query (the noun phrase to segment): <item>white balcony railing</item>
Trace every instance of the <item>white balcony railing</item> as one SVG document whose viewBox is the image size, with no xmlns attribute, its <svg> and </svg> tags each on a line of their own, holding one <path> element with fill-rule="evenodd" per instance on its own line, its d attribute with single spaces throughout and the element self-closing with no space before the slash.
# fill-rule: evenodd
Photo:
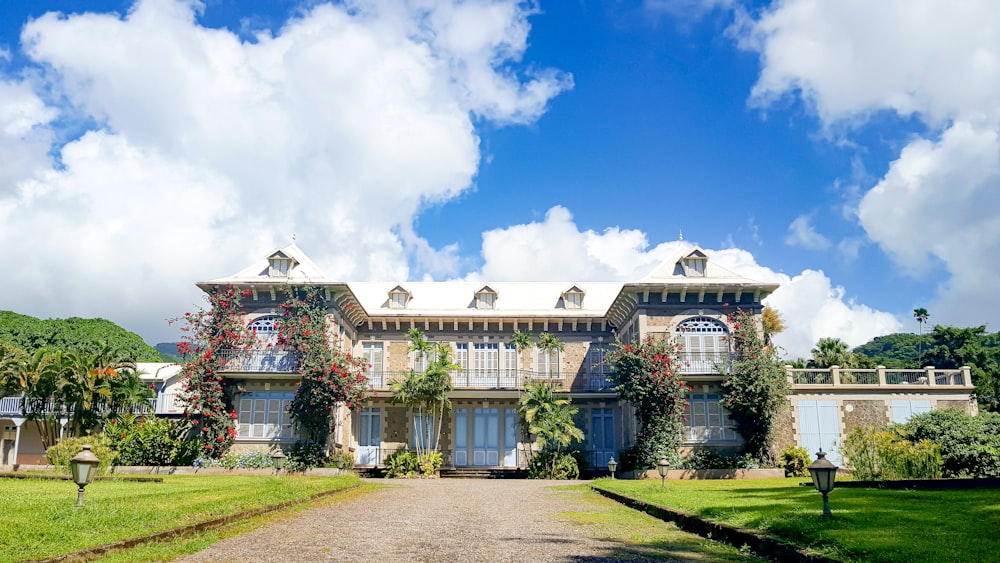
<svg viewBox="0 0 1000 563">
<path fill-rule="evenodd" d="M 930 387 L 949 387 L 972 388 L 970 368 L 966 366 L 956 369 L 937 369 L 932 366 L 921 369 L 888 369 L 884 368 L 868 369 L 842 369 L 836 366 L 823 369 L 808 368 L 800 369 L 786 366 L 786 372 L 790 382 L 795 387 L 810 388 L 816 386 L 839 387 L 843 386 L 864 387 L 882 387 L 897 388 L 901 386 Z"/>
</svg>

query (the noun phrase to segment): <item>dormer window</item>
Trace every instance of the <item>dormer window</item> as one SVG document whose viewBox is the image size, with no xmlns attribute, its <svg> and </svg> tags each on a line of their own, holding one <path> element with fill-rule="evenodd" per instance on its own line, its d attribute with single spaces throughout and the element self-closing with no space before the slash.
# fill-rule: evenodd
<svg viewBox="0 0 1000 563">
<path fill-rule="evenodd" d="M 563 305 L 565 309 L 582 309 L 583 307 L 584 291 L 577 286 L 573 286 L 562 293 Z"/>
<path fill-rule="evenodd" d="M 497 292 L 488 286 L 484 286 L 478 290 L 475 295 L 475 305 L 477 309 L 494 309 L 497 297 Z"/>
<path fill-rule="evenodd" d="M 696 250 L 684 258 L 683 258 L 681 262 L 685 276 L 690 277 L 705 277 L 708 256 L 700 251 Z"/>
<path fill-rule="evenodd" d="M 288 277 L 289 273 L 294 265 L 294 260 L 289 256 L 280 251 L 276 251 L 272 255 L 268 257 L 269 266 L 268 273 L 268 277 Z"/>
<path fill-rule="evenodd" d="M 410 292 L 401 286 L 395 286 L 389 293 L 389 297 L 388 304 L 390 309 L 405 309 L 411 296 Z"/>
</svg>

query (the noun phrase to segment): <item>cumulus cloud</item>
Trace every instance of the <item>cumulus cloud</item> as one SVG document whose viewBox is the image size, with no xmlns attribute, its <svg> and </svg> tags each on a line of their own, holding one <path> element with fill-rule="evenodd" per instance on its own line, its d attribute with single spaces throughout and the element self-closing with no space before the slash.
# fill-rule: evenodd
<svg viewBox="0 0 1000 563">
<path fill-rule="evenodd" d="M 942 264 L 951 275 L 932 306 L 940 323 L 981 324 L 1000 315 L 991 282 L 1000 274 L 1000 268 L 992 258 L 1000 240 L 1000 99 L 1000 4 L 986 0 L 950 4 L 927 0 L 817 2 L 810 0 L 789 0 L 772 5 L 754 18 L 743 13 L 733 31 L 743 48 L 759 52 L 762 69 L 749 101 L 764 108 L 785 96 L 799 96 L 826 127 L 862 128 L 874 114 L 887 113 L 922 122 L 928 131 L 907 140 L 885 175 L 859 199 L 856 216 L 869 237 L 909 273 L 919 276 Z M 853 245 L 841 249 L 854 253 Z"/>
<path fill-rule="evenodd" d="M 477 279 L 504 280 L 580 280 L 626 281 L 640 278 L 673 253 L 682 242 L 672 241 L 651 247 L 644 232 L 613 227 L 600 232 L 579 229 L 568 210 L 558 206 L 549 210 L 544 220 L 484 232 L 482 269 L 471 276 Z M 786 330 L 775 338 L 789 357 L 807 356 L 820 337 L 839 337 L 853 346 L 862 344 L 874 337 L 900 330 L 903 326 L 892 314 L 874 309 L 847 298 L 844 288 L 836 285 L 821 271 L 807 270 L 792 277 L 758 264 L 750 252 L 735 247 L 719 250 L 705 249 L 720 264 L 751 279 L 780 284 L 780 288 L 765 300 L 765 304 L 776 308 L 786 321 Z"/>
<path fill-rule="evenodd" d="M 825 237 L 816 231 L 811 222 L 811 217 L 808 215 L 801 215 L 794 220 L 789 226 L 788 230 L 789 232 L 785 239 L 786 244 L 812 250 L 824 250 L 830 247 L 830 241 Z"/>
<path fill-rule="evenodd" d="M 284 23 L 280 30 L 245 41 L 231 31 L 200 26 L 196 15 L 206 7 L 196 0 L 139 0 L 124 14 L 47 14 L 25 24 L 21 46 L 40 79 L 35 89 L 0 74 L 0 246 L 5 263 L 21 265 L 1 307 L 38 315 L 104 315 L 124 323 L 154 340 L 169 334 L 161 321 L 200 299 L 192 281 L 230 274 L 293 234 L 330 276 L 346 278 L 408 278 L 408 255 L 430 273 L 456 274 L 458 266 L 454 247 L 432 248 L 411 226 L 422 208 L 454 198 L 470 187 L 481 157 L 474 119 L 502 126 L 530 123 L 543 114 L 551 97 L 572 86 L 572 77 L 560 71 L 523 64 L 531 7 L 515 0 L 470 3 L 457 1 L 358 2 L 316 5 Z M 85 135 L 53 148 L 52 121 L 58 116 L 66 121 L 95 124 Z M 50 148 L 61 166 L 48 161 Z"/>
</svg>

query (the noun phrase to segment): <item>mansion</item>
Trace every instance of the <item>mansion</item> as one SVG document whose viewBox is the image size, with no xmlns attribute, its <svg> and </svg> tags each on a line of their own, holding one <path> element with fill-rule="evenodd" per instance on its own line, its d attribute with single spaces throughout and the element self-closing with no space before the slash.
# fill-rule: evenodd
<svg viewBox="0 0 1000 563">
<path fill-rule="evenodd" d="M 644 277 L 627 282 L 466 282 L 344 282 L 330 279 L 294 244 L 265 255 L 259 262 L 231 276 L 197 283 L 206 292 L 229 286 L 248 293 L 243 302 L 245 325 L 256 334 L 256 349 L 229 351 L 224 376 L 241 382 L 242 392 L 237 396 L 238 432 L 234 451 L 292 445 L 297 438 L 287 411 L 299 378 L 295 356 L 275 346 L 281 305 L 289 287 L 315 286 L 326 291 L 329 332 L 341 350 L 367 359 L 370 390 L 363 408 L 339 411 L 331 446 L 352 454 L 358 467 L 379 467 L 391 453 L 414 446 L 424 420 L 404 406 L 391 404 L 390 384 L 404 372 L 423 369 L 423 361 L 408 350 L 407 332 L 416 327 L 429 342 L 447 342 L 460 369 L 452 373 L 451 407 L 440 428 L 444 467 L 518 468 L 526 466 L 531 441 L 518 430 L 517 409 L 527 382 L 554 381 L 579 410 L 576 421 L 586 437 L 581 447 L 591 468 L 605 468 L 609 459 L 633 444 L 636 427 L 631 407 L 610 388 L 605 355 L 612 343 L 666 335 L 682 344 L 681 373 L 691 389 L 684 439 L 685 450 L 710 449 L 732 454 L 742 443 L 721 403 L 721 375 L 717 369 L 731 358 L 727 315 L 739 309 L 761 316 L 762 300 L 777 289 L 777 284 L 748 279 L 716 263 L 698 246 L 684 245 Z M 971 414 L 976 410 L 969 370 L 896 370 L 786 369 L 793 391 L 779 429 L 780 448 L 796 443 L 813 452 L 821 448 L 839 465 L 838 443 L 856 426 L 903 421 L 931 408 L 958 408 Z M 179 415 L 180 366 L 169 364 L 139 365 L 160 391 L 156 407 L 157 415 Z M 16 464 L 15 430 L 26 463 L 38 463 L 38 452 L 29 452 L 30 429 L 0 405 L 0 425 L 5 428 L 2 464 Z M 564 343 L 564 350 L 517 349 L 510 341 L 516 330 L 532 334 L 550 333 Z"/>
</svg>

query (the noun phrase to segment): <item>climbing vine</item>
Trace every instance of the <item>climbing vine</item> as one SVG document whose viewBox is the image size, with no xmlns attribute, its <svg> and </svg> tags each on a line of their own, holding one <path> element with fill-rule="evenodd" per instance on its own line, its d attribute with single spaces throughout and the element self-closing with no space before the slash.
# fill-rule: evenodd
<svg viewBox="0 0 1000 563">
<path fill-rule="evenodd" d="M 183 385 L 180 399 L 185 408 L 186 423 L 184 427 L 191 439 L 199 441 L 204 457 L 218 458 L 228 451 L 236 437 L 234 400 L 235 384 L 219 375 L 227 363 L 227 351 L 244 349 L 253 339 L 243 325 L 240 294 L 232 286 L 211 291 L 208 295 L 209 309 L 184 314 L 182 331 L 186 333 L 177 350 L 185 359 L 182 370 Z"/>
<path fill-rule="evenodd" d="M 723 396 L 722 405 L 729 410 L 736 429 L 745 440 L 745 451 L 766 466 L 772 466 L 777 458 L 772 446 L 775 421 L 787 404 L 787 398 L 790 388 L 784 370 L 778 361 L 773 347 L 766 346 L 756 318 L 751 311 L 740 310 L 727 316 L 732 330 L 732 343 L 734 358 L 728 369 L 720 369 L 726 376 L 723 382 Z"/>
<path fill-rule="evenodd" d="M 681 443 L 689 388 L 680 378 L 681 369 L 679 359 L 680 345 L 667 338 L 656 338 L 648 337 L 644 340 L 617 346 L 606 356 L 612 367 L 611 382 L 616 392 L 633 405 L 639 425 L 634 452 L 636 468 L 653 468 L 661 457 L 665 457 L 672 462 L 678 460 L 678 449 Z"/>
<path fill-rule="evenodd" d="M 323 291 L 315 286 L 292 290 L 287 300 L 281 305 L 282 320 L 279 326 L 278 344 L 296 354 L 301 379 L 288 411 L 302 439 L 324 445 L 335 423 L 336 408 L 340 403 L 351 409 L 357 409 L 367 392 L 367 362 L 335 349 L 335 341 L 328 334 L 327 306 Z"/>
</svg>

